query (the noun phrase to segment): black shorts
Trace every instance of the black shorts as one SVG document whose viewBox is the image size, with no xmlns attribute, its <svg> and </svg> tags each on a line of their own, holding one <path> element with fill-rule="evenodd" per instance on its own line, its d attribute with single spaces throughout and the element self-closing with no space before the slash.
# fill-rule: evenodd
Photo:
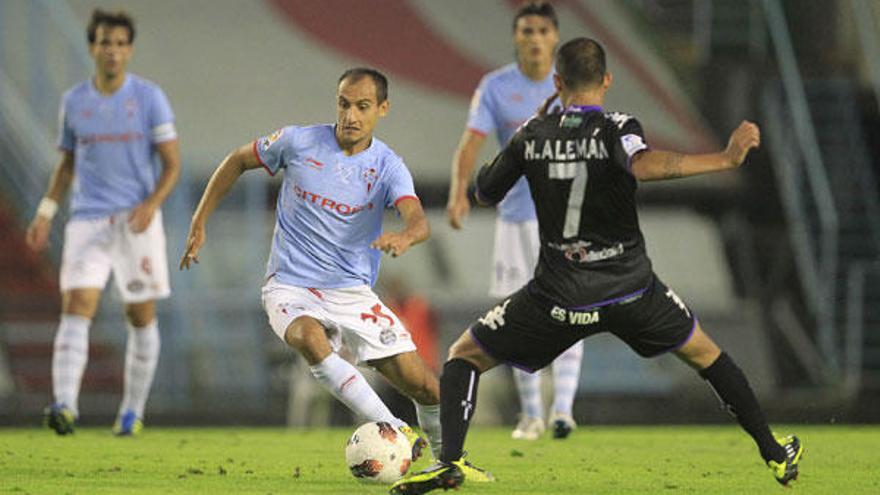
<svg viewBox="0 0 880 495">
<path fill-rule="evenodd" d="M 622 340 L 642 357 L 651 357 L 676 349 L 687 341 L 698 323 L 695 315 L 672 290 L 667 287 L 654 275 L 646 289 L 585 309 L 566 309 L 535 297 L 524 287 L 503 301 L 470 326 L 470 332 L 480 347 L 495 359 L 530 372 L 543 368 L 579 340 L 601 332 L 610 332 Z"/>
</svg>

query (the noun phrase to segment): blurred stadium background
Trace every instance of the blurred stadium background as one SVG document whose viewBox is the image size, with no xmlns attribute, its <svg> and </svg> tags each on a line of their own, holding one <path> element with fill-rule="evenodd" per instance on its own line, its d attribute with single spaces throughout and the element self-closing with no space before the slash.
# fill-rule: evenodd
<svg viewBox="0 0 880 495">
<path fill-rule="evenodd" d="M 638 114 L 654 147 L 694 151 L 716 148 L 742 118 L 761 124 L 764 144 L 738 173 L 640 187 L 642 224 L 657 273 L 698 311 L 705 327 L 743 365 L 774 422 L 877 422 L 880 418 L 880 193 L 876 178 L 880 170 L 880 3 L 870 0 L 556 0 L 562 40 L 585 34 L 604 42 L 615 81 L 606 108 Z M 437 336 L 434 359 L 441 359 L 450 340 L 492 302 L 487 295 L 494 211 L 474 211 L 463 232 L 452 232 L 444 218 L 451 157 L 465 121 L 470 95 L 483 73 L 513 60 L 510 25 L 516 0 L 149 0 L 0 0 L 0 425 L 35 424 L 50 398 L 51 345 L 59 308 L 57 277 L 63 220 L 55 222 L 54 247 L 46 256 L 32 256 L 24 246 L 24 232 L 55 164 L 56 114 L 61 91 L 93 73 L 83 29 L 93 7 L 119 7 L 131 11 L 139 27 L 131 71 L 158 82 L 169 95 L 177 116 L 184 166 L 183 178 L 164 209 L 172 265 L 179 258 L 193 208 L 212 170 L 230 149 L 285 124 L 333 121 L 336 77 L 351 65 L 373 65 L 390 75 L 392 110 L 376 132 L 406 159 L 432 221 L 433 239 L 399 259 L 385 261 L 380 291 L 401 287 L 430 304 Z M 257 171 L 246 175 L 210 222 L 202 263 L 194 272 L 172 272 L 173 298 L 160 304 L 163 351 L 147 414 L 150 424 L 271 424 L 351 421 L 335 404 L 312 405 L 306 372 L 269 329 L 258 299 L 279 181 Z M 612 338 L 588 339 L 575 413 L 579 423 L 727 421 L 701 380 L 668 357 L 645 362 Z M 81 405 L 85 424 L 110 424 L 121 390 L 125 331 L 119 302 L 108 292 L 93 330 Z M 496 370 L 477 416 L 485 423 L 514 421 L 515 399 L 507 370 Z"/>
</svg>

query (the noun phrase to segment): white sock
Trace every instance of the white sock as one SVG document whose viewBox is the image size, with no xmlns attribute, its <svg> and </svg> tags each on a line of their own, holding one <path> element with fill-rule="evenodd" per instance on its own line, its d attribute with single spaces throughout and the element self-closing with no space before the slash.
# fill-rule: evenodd
<svg viewBox="0 0 880 495">
<path fill-rule="evenodd" d="M 571 416 L 574 399 L 578 388 L 583 350 L 583 339 L 568 349 L 554 360 L 552 364 L 552 368 L 554 383 L 555 394 L 553 411 Z"/>
<path fill-rule="evenodd" d="M 63 404 L 70 408 L 75 416 L 79 417 L 78 404 L 78 399 L 82 378 L 88 359 L 90 319 L 81 316 L 69 314 L 62 314 L 54 342 L 52 365 L 52 377 L 55 402 Z"/>
<path fill-rule="evenodd" d="M 440 416 L 440 404 L 430 405 L 423 405 L 414 401 L 419 425 L 422 429 L 427 437 L 433 454 L 435 459 L 439 459 L 442 442 Z"/>
<path fill-rule="evenodd" d="M 398 428 L 407 424 L 394 416 L 367 382 L 363 375 L 353 366 L 335 353 L 331 353 L 328 357 L 316 365 L 310 367 L 311 372 L 318 382 L 355 413 L 369 421 L 383 421 L 388 422 Z"/>
<path fill-rule="evenodd" d="M 543 418 L 543 410 L 541 396 L 541 384 L 540 371 L 533 373 L 526 372 L 517 368 L 513 368 L 513 373 L 514 379 L 519 395 L 521 406 L 521 410 L 524 415 L 537 418 Z"/>
<path fill-rule="evenodd" d="M 124 385 L 123 399 L 119 411 L 120 416 L 128 409 L 133 410 L 138 418 L 143 418 L 145 405 L 155 373 L 159 357 L 161 344 L 157 321 L 156 320 L 139 329 L 128 324 L 128 335 L 125 360 Z"/>
</svg>

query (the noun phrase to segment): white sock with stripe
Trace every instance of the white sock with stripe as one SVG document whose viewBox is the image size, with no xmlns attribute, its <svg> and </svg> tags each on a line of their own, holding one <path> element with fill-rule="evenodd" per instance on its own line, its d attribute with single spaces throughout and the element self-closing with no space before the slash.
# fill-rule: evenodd
<svg viewBox="0 0 880 495">
<path fill-rule="evenodd" d="M 383 421 L 388 422 L 398 428 L 407 424 L 394 416 L 358 370 L 334 352 L 322 361 L 316 365 L 310 367 L 311 373 L 322 386 L 355 413 L 369 421 Z"/>
<path fill-rule="evenodd" d="M 143 418 L 145 406 L 154 377 L 160 353 L 161 341 L 157 321 L 154 321 L 140 329 L 128 324 L 128 336 L 126 350 L 123 399 L 119 409 L 120 416 L 128 409 L 133 410 L 138 418 Z"/>
<path fill-rule="evenodd" d="M 427 437 L 433 454 L 435 459 L 439 459 L 442 442 L 440 418 L 440 404 L 428 405 L 423 405 L 413 401 L 415 405 L 419 425 L 422 429 Z"/>
<path fill-rule="evenodd" d="M 555 359 L 552 365 L 552 371 L 553 375 L 555 396 L 554 400 L 553 411 L 571 416 L 574 399 L 578 389 L 583 351 L 583 340 L 580 340 Z"/>
<path fill-rule="evenodd" d="M 55 402 L 63 404 L 70 408 L 75 416 L 79 417 L 78 400 L 82 378 L 88 359 L 90 319 L 81 316 L 70 314 L 62 314 L 54 342 L 52 364 L 52 379 Z"/>
<path fill-rule="evenodd" d="M 513 368 L 513 375 L 520 401 L 522 414 L 526 416 L 537 418 L 543 418 L 543 409 L 541 395 L 541 383 L 540 370 L 533 373 L 526 372 L 517 368 Z"/>
</svg>

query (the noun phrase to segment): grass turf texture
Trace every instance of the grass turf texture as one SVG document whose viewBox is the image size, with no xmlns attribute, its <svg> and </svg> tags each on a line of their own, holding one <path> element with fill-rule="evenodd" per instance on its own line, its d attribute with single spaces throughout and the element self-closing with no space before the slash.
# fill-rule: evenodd
<svg viewBox="0 0 880 495">
<path fill-rule="evenodd" d="M 344 462 L 344 445 L 352 429 L 289 430 L 277 428 L 201 428 L 147 428 L 139 438 L 116 438 L 106 429 L 80 429 L 73 436 L 59 437 L 44 429 L 0 429 L 0 493 L 61 494 L 219 494 L 223 493 L 274 494 L 387 494 L 387 486 L 361 484 L 350 476 Z M 473 428 L 467 443 L 470 461 L 495 473 L 498 483 L 464 485 L 459 493 L 505 494 L 587 493 L 591 494 L 652 493 L 783 493 L 761 461 L 750 439 L 735 427 L 581 427 L 566 441 L 553 441 L 548 435 L 539 442 L 511 441 L 508 429 Z M 793 486 L 798 494 L 831 494 L 880 493 L 880 478 L 877 473 L 880 427 L 798 426 L 777 430 L 797 433 L 806 446 L 800 478 Z M 425 467 L 429 461 L 420 459 L 415 468 Z"/>
</svg>

